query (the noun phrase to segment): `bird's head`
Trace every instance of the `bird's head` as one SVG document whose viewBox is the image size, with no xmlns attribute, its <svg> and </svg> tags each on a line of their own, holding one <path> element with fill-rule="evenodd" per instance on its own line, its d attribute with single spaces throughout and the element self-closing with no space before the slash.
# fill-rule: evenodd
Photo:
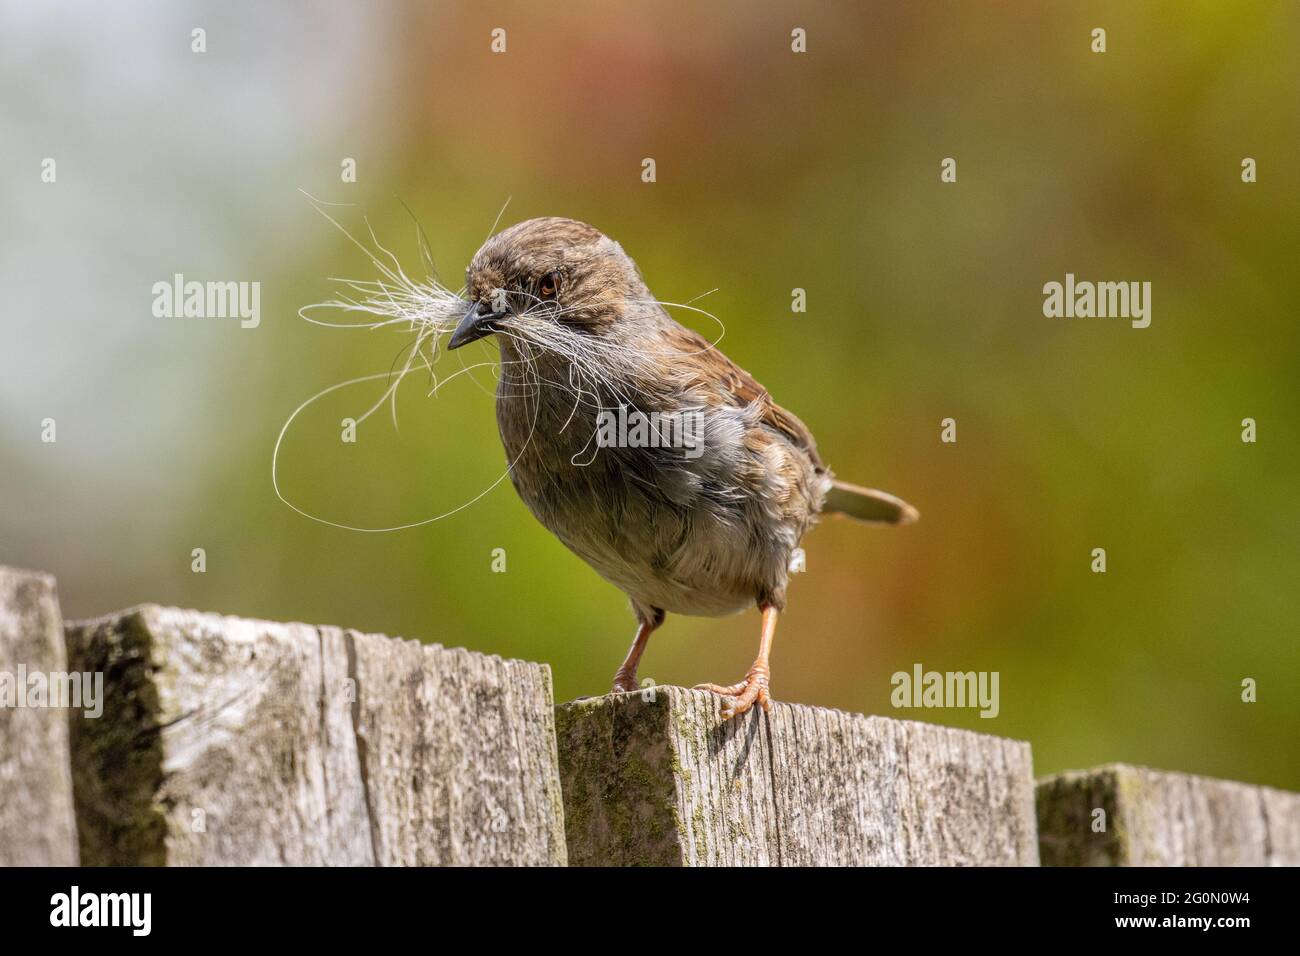
<svg viewBox="0 0 1300 956">
<path fill-rule="evenodd" d="M 650 299 L 636 266 L 619 245 L 592 226 L 568 218 L 548 217 L 528 220 L 509 227 L 488 239 L 473 257 L 466 274 L 466 311 L 447 344 L 451 350 L 497 332 L 546 348 L 551 342 L 573 335 L 602 336 L 617 326 L 634 303 Z"/>
</svg>

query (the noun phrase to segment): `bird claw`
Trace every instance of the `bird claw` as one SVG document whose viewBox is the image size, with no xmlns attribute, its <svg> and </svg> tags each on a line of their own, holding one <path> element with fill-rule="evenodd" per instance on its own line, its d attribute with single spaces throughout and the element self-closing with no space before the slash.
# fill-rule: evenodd
<svg viewBox="0 0 1300 956">
<path fill-rule="evenodd" d="M 695 689 L 710 692 L 723 697 L 725 702 L 721 714 L 723 721 L 748 712 L 757 702 L 765 712 L 770 712 L 771 702 L 769 691 L 770 678 L 767 668 L 756 666 L 748 672 L 745 681 L 732 685 L 720 685 L 709 683 L 696 685 Z"/>
</svg>

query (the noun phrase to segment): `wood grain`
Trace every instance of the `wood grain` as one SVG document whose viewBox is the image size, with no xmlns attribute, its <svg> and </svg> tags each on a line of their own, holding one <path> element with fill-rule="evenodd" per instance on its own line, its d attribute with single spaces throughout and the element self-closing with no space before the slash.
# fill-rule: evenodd
<svg viewBox="0 0 1300 956">
<path fill-rule="evenodd" d="M 780 703 L 767 715 L 757 710 L 727 723 L 720 720 L 718 697 L 675 687 L 657 687 L 653 691 L 582 700 L 558 708 L 557 726 L 570 861 L 580 865 L 1034 865 L 1038 862 L 1031 758 L 1028 744 L 950 728 Z"/>
<path fill-rule="evenodd" d="M 1036 790 L 1042 865 L 1074 866 L 1300 866 L 1300 794 L 1271 788 L 1115 763 L 1086 771 L 1072 771 L 1044 778 Z"/>
<path fill-rule="evenodd" d="M 6 680 L 15 706 L 0 705 L 0 866 L 76 865 L 78 860 L 72 784 L 69 768 L 68 716 L 65 708 L 44 706 L 17 706 L 20 677 L 39 674 L 44 680 L 67 671 L 62 619 L 52 576 L 0 566 L 0 680 Z"/>
<path fill-rule="evenodd" d="M 108 697 L 104 719 L 72 721 L 72 760 L 83 861 L 89 864 L 243 865 L 564 864 L 564 851 L 549 669 L 537 665 L 328 627 L 266 622 L 144 605 L 116 615 L 68 626 L 69 653 L 79 668 L 104 670 Z"/>
</svg>

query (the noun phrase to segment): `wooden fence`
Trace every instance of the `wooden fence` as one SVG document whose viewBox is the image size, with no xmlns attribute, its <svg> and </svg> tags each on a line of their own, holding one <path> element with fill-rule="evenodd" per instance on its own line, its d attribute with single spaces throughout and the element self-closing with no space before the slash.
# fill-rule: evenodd
<svg viewBox="0 0 1300 956">
<path fill-rule="evenodd" d="M 951 728 L 786 704 L 722 723 L 716 697 L 671 686 L 554 705 L 549 667 L 332 627 L 255 621 L 148 605 L 65 627 L 50 576 L 0 566 L 0 692 L 23 686 L 24 699 L 0 704 L 0 865 L 746 865 L 1171 865 L 1300 864 L 1300 793 L 1118 765 L 1034 780 L 1029 744 Z"/>
</svg>

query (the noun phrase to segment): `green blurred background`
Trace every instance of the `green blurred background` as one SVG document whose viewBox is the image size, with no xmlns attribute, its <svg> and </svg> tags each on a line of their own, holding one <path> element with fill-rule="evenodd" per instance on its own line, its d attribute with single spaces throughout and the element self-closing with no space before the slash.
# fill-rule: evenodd
<svg viewBox="0 0 1300 956">
<path fill-rule="evenodd" d="M 775 645 L 774 692 L 781 699 L 946 723 L 1031 740 L 1039 773 L 1120 760 L 1300 789 L 1300 513 L 1297 402 L 1300 217 L 1300 3 L 601 3 L 571 4 L 4 4 L 0 34 L 0 270 L 6 299 L 0 371 L 0 561 L 57 573 L 66 616 L 91 616 L 145 600 L 259 617 L 334 623 L 551 663 L 558 700 L 604 692 L 633 632 L 625 600 L 534 522 L 507 482 L 451 518 L 399 534 L 357 534 L 310 522 L 275 500 L 270 479 L 271 448 L 288 414 L 323 387 L 389 368 L 407 335 L 312 327 L 296 311 L 334 293 L 328 277 L 373 278 L 374 268 L 298 191 L 332 202 L 346 227 L 374 232 L 418 273 L 413 211 L 452 287 L 509 196 L 503 224 L 543 214 L 586 219 L 621 241 L 662 300 L 701 300 L 727 327 L 722 348 L 811 426 L 838 475 L 905 495 L 924 515 L 917 527 L 879 530 L 831 520 L 814 530 Z M 451 510 L 502 474 L 487 368 L 427 397 L 427 374 L 403 382 L 397 432 L 384 412 L 363 423 L 355 446 L 339 442 L 339 420 L 368 408 L 382 384 L 334 392 L 297 419 L 280 461 L 284 489 L 301 507 L 345 524 L 394 525 Z M 653 639 L 641 672 L 661 683 L 737 680 L 756 650 L 758 614 L 718 620 L 673 618 Z M 262 324 L 153 318 L 151 285 L 174 275 L 262 282 Z M 891 708 L 889 676 L 920 661 L 927 669 L 1000 671 L 1001 714 Z M 1044 318 L 1042 285 L 1065 277 L 1152 282 L 1153 324 Z M 496 356 L 487 342 L 443 357 L 440 374 Z M 1092 548 L 1107 548 L 1109 573 L 1090 573 Z M 958 183 L 939 182 L 942 158 L 958 159 Z M 942 418 L 958 420 L 957 444 L 939 442 Z M 40 182 L 41 158 L 57 159 L 58 183 Z M 792 28 L 807 29 L 808 54 L 790 52 Z M 808 313 L 790 313 L 792 288 L 807 289 Z M 1239 440 L 1245 416 L 1259 421 L 1258 444 Z M 1259 183 L 1240 181 L 1244 156 L 1258 160 Z M 1090 30 L 1105 27 L 1109 52 L 1092 54 Z M 489 52 L 492 28 L 507 29 L 507 53 Z M 358 183 L 339 181 L 343 157 L 357 160 Z M 39 441 L 44 417 L 57 419 L 57 444 Z M 207 53 L 190 52 L 192 28 L 207 29 Z M 1245 677 L 1258 680 L 1258 703 L 1240 702 Z M 207 573 L 190 572 L 194 547 L 207 549 Z M 657 183 L 640 181 L 642 158 L 657 160 Z M 491 573 L 492 549 L 505 548 L 508 572 Z M 707 318 L 677 315 L 712 337 Z"/>
</svg>

